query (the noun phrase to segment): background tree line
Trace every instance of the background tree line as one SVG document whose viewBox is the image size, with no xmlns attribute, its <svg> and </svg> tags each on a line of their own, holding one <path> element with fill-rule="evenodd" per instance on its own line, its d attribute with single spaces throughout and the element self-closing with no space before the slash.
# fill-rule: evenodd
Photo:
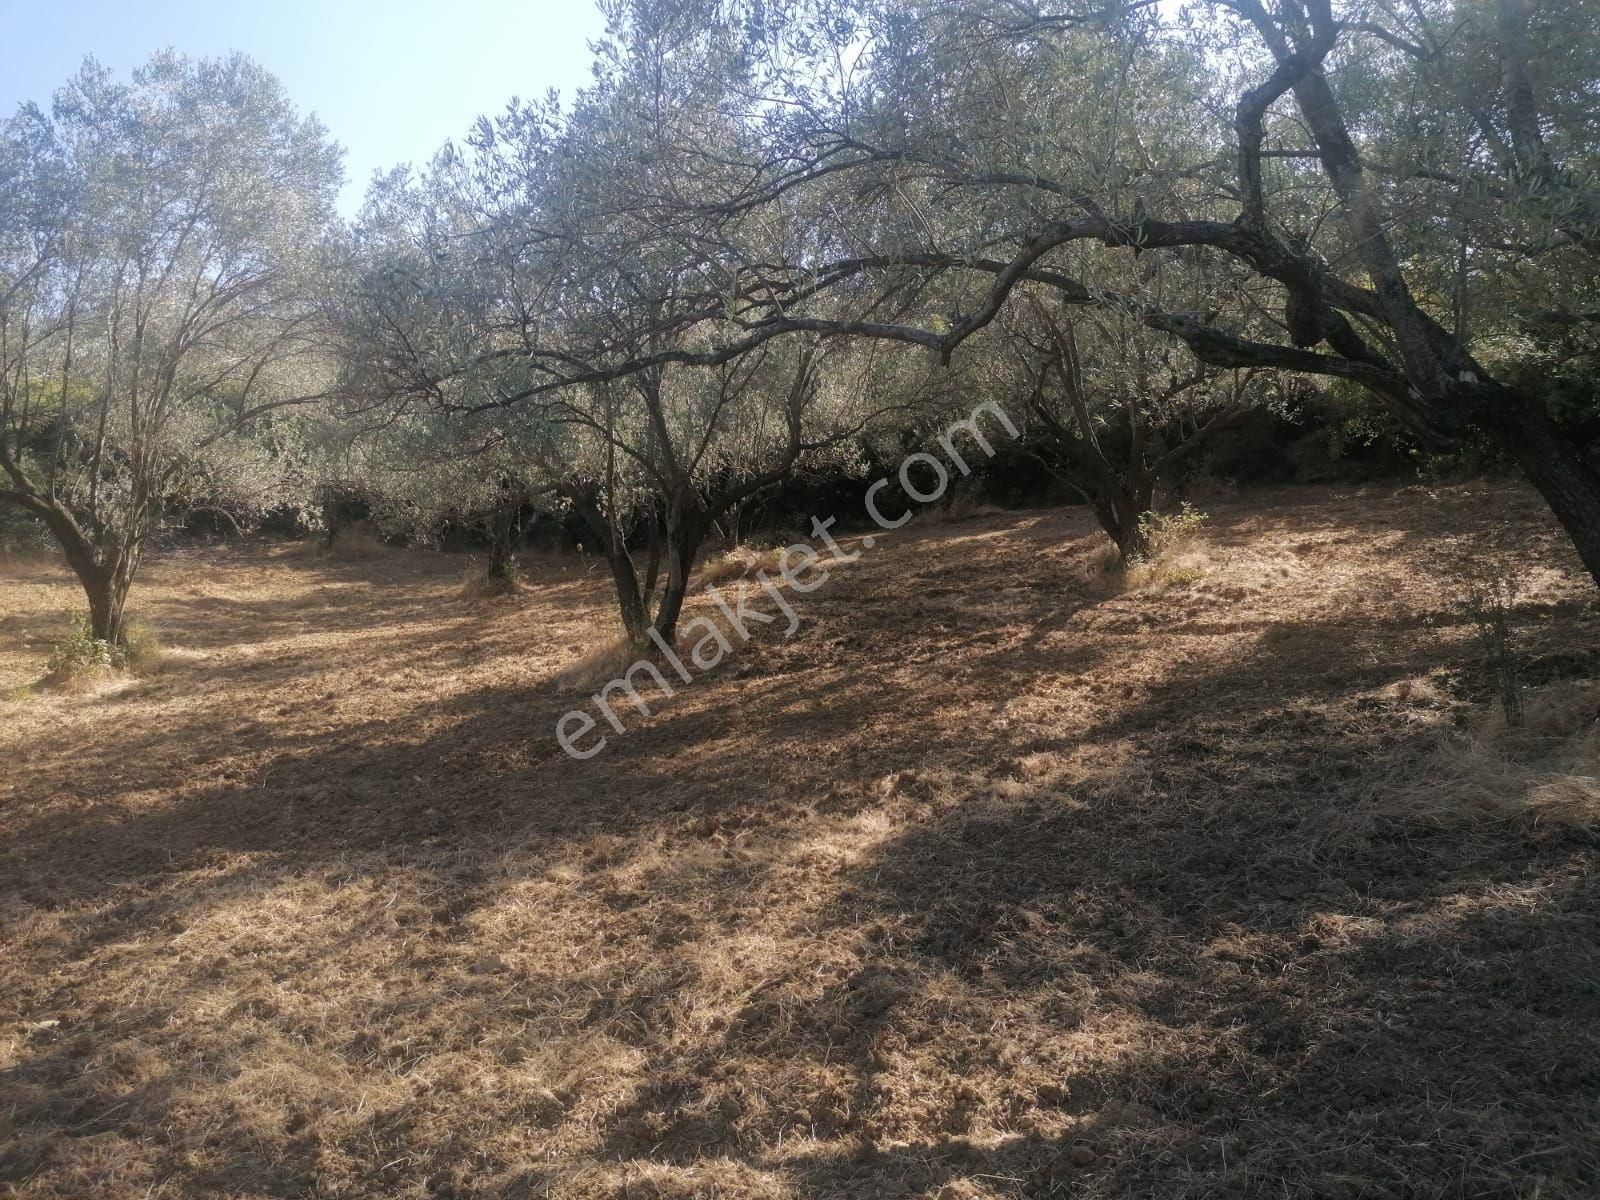
<svg viewBox="0 0 1600 1200">
<path fill-rule="evenodd" d="M 1422 460 L 1520 470 L 1544 497 L 1590 573 L 1600 578 L 1600 478 L 1592 456 L 1600 235 L 1600 51 L 1584 6 L 1559 0 L 1206 0 L 1173 14 L 1150 2 L 607 0 L 593 83 L 570 104 L 515 102 L 425 165 L 375 180 L 353 224 L 333 216 L 338 151 L 253 63 L 159 56 L 124 85 L 91 63 L 46 109 L 25 105 L 0 139 L 0 501 L 46 528 L 84 584 L 95 636 L 117 645 L 140 555 L 165 524 L 359 512 L 398 536 L 479 538 L 501 574 L 529 518 L 604 555 L 629 636 L 672 635 L 696 558 L 710 539 L 855 505 L 831 502 L 955 417 L 993 400 L 1025 425 L 1025 437 L 966 484 L 977 500 L 1086 502 L 1126 559 L 1144 554 L 1144 519 L 1164 490 L 1201 468 L 1248 481 L 1394 469 Z"/>
</svg>

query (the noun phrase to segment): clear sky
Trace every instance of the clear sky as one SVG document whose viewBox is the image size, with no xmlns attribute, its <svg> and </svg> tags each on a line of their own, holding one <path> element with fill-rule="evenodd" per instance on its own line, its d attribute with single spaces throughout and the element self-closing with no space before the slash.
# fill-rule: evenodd
<svg viewBox="0 0 1600 1200">
<path fill-rule="evenodd" d="M 462 136 L 479 114 L 499 112 L 511 96 L 537 97 L 553 86 L 567 99 L 589 80 L 589 42 L 604 30 L 592 0 L 182 0 L 0 0 L 5 66 L 0 73 L 0 105 L 8 115 L 24 99 L 44 103 L 89 53 L 122 75 L 158 49 L 169 46 L 198 57 L 242 50 L 279 77 L 302 111 L 315 112 L 346 151 L 346 182 L 341 208 L 352 215 L 373 172 L 404 162 L 424 162 L 444 140 Z"/>
</svg>

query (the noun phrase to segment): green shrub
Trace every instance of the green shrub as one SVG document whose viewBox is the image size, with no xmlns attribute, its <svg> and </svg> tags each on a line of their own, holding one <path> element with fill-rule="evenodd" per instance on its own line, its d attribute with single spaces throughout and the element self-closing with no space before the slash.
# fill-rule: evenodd
<svg viewBox="0 0 1600 1200">
<path fill-rule="evenodd" d="M 159 645 L 152 631 L 141 623 L 132 623 L 126 628 L 122 645 L 118 646 L 93 635 L 90 619 L 85 613 L 68 613 L 68 631 L 53 645 L 46 672 L 50 678 L 61 680 L 122 670 L 141 672 L 154 667 L 159 657 Z"/>
<path fill-rule="evenodd" d="M 51 677 L 63 679 L 94 673 L 109 672 L 123 665 L 126 658 L 125 650 L 115 647 L 108 641 L 94 636 L 89 618 L 86 614 L 73 613 L 69 615 L 68 632 L 54 644 L 48 664 L 48 673 Z"/>
<path fill-rule="evenodd" d="M 1182 504 L 1178 512 L 1166 514 L 1148 513 L 1141 519 L 1141 526 L 1148 549 L 1149 556 L 1153 558 L 1181 548 L 1193 540 L 1209 519 L 1209 515 L 1195 508 L 1191 502 L 1186 500 Z"/>
</svg>

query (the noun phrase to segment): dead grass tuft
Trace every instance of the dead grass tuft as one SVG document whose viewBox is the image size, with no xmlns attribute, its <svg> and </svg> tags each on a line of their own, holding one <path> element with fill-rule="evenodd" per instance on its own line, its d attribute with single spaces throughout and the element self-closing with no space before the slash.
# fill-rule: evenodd
<svg viewBox="0 0 1600 1200">
<path fill-rule="evenodd" d="M 73 695 L 99 694 L 117 688 L 130 679 L 157 674 L 167 666 L 168 656 L 154 630 L 143 620 L 130 621 L 125 629 L 123 646 L 115 648 L 91 636 L 86 618 L 81 614 L 71 614 L 69 631 L 54 643 L 44 676 L 34 685 L 38 690 Z"/>
<path fill-rule="evenodd" d="M 1086 583 L 1116 582 L 1119 586 L 1125 583 L 1128 565 L 1122 560 L 1117 546 L 1108 539 L 1101 539 L 1083 558 L 1079 576 Z"/>
<path fill-rule="evenodd" d="M 394 552 L 373 526 L 358 524 L 339 530 L 325 550 L 328 556 L 341 561 L 368 561 L 386 556 Z"/>
<path fill-rule="evenodd" d="M 710 586 L 719 586 L 742 579 L 753 578 L 759 571 L 765 571 L 770 575 L 777 570 L 782 550 L 778 548 L 768 549 L 757 549 L 742 545 L 730 548 L 707 559 L 697 570 L 690 590 L 700 590 Z"/>
<path fill-rule="evenodd" d="M 488 560 L 471 556 L 463 569 L 460 587 L 460 595 L 466 599 L 499 599 L 518 595 L 523 591 L 521 570 L 514 562 L 509 575 L 490 575 Z"/>
<path fill-rule="evenodd" d="M 1120 579 L 1123 590 L 1157 596 L 1170 591 L 1181 590 L 1215 577 L 1228 558 L 1201 533 L 1186 531 L 1155 542 L 1149 556 L 1121 566 Z"/>
<path fill-rule="evenodd" d="M 34 693 L 50 693 L 68 696 L 85 696 L 98 694 L 120 687 L 125 678 L 125 672 L 106 662 L 83 662 L 61 663 L 57 662 L 32 687 L 18 691 L 19 697 Z"/>
<path fill-rule="evenodd" d="M 982 503 L 964 494 L 958 494 L 949 503 L 932 505 L 922 508 L 917 515 L 918 525 L 935 527 L 962 523 L 968 521 L 1001 516 L 1005 510 L 994 504 Z"/>
<path fill-rule="evenodd" d="M 645 654 L 640 647 L 625 635 L 613 633 L 600 635 L 592 647 L 574 662 L 557 673 L 553 680 L 554 687 L 564 690 L 591 690 L 619 677 Z"/>
<path fill-rule="evenodd" d="M 165 669 L 171 660 L 162 638 L 156 629 L 144 620 L 137 619 L 129 622 L 126 632 L 125 669 L 133 675 L 144 676 L 155 674 Z"/>
<path fill-rule="evenodd" d="M 1600 681 L 1566 681 L 1527 693 L 1524 726 L 1509 727 L 1498 705 L 1466 729 L 1443 732 L 1429 749 L 1396 767 L 1390 777 L 1355 814 L 1357 826 L 1385 822 L 1447 828 L 1490 823 L 1515 823 L 1531 828 L 1600 829 Z"/>
</svg>

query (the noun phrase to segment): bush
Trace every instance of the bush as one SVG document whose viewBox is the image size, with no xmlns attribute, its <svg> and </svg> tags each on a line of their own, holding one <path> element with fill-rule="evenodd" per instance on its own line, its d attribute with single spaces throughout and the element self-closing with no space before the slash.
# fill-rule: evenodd
<svg viewBox="0 0 1600 1200">
<path fill-rule="evenodd" d="M 47 666 L 47 678 L 59 682 L 105 675 L 120 671 L 142 672 L 156 665 L 160 655 L 159 645 L 153 633 L 143 623 L 132 623 L 126 628 L 123 645 L 117 646 L 94 636 L 88 614 L 68 613 L 68 630 L 53 646 Z"/>
<path fill-rule="evenodd" d="M 1150 557 L 1154 558 L 1183 548 L 1195 539 L 1209 518 L 1208 514 L 1195 508 L 1192 502 L 1185 500 L 1177 513 L 1166 514 L 1148 513 L 1140 520 Z"/>
<path fill-rule="evenodd" d="M 54 644 L 48 664 L 48 674 L 51 678 L 63 680 L 90 674 L 108 673 L 121 665 L 125 653 L 106 640 L 94 637 L 88 615 L 73 612 L 69 617 L 68 632 Z"/>
</svg>

